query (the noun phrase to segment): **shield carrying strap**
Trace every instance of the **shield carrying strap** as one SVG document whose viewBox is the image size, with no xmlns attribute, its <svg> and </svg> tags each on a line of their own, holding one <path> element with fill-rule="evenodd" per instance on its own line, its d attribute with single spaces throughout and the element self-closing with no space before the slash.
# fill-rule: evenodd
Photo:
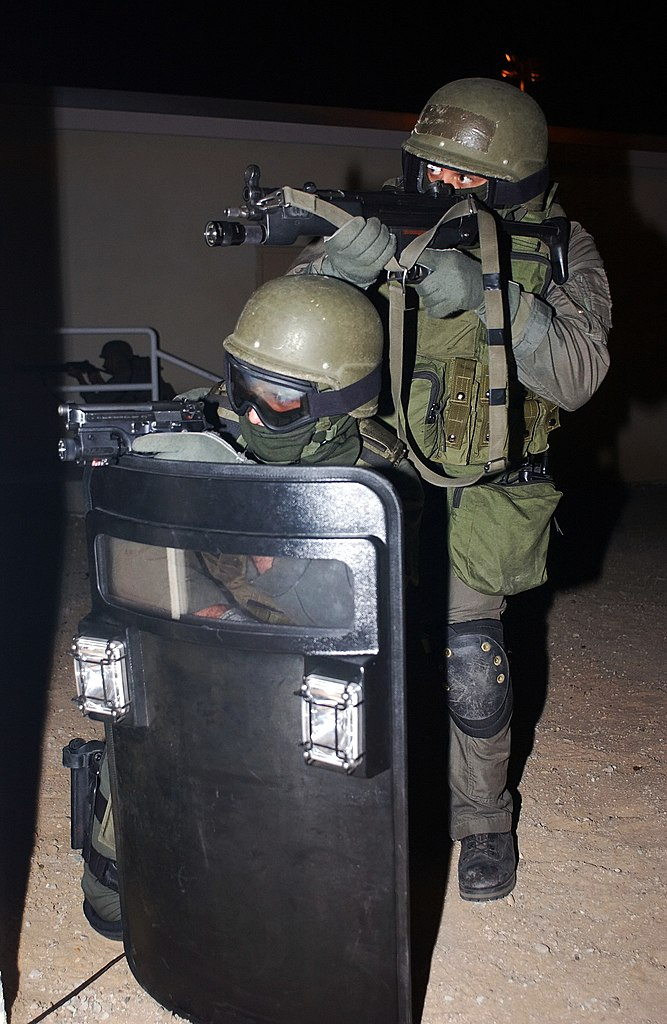
<svg viewBox="0 0 667 1024">
<path fill-rule="evenodd" d="M 473 197 L 469 196 L 448 210 L 430 230 L 418 236 L 403 249 L 399 259 L 392 256 L 385 266 L 389 287 L 390 317 L 389 324 L 391 393 L 397 415 L 398 435 L 407 447 L 408 457 L 425 481 L 440 487 L 468 486 L 487 476 L 494 475 L 507 467 L 506 451 L 508 432 L 508 372 L 505 342 L 505 320 L 497 230 L 493 215 L 487 210 L 479 207 Z M 405 409 L 407 398 L 404 384 L 405 370 L 404 347 L 405 291 L 408 273 L 418 264 L 419 257 L 445 222 L 471 214 L 477 217 L 483 280 L 485 311 L 488 341 L 489 379 L 489 455 L 482 471 L 472 476 L 451 477 L 427 464 L 412 437 Z M 337 228 L 343 227 L 353 216 L 316 195 L 286 186 L 281 190 L 283 204 L 296 206 L 324 219 Z"/>
</svg>

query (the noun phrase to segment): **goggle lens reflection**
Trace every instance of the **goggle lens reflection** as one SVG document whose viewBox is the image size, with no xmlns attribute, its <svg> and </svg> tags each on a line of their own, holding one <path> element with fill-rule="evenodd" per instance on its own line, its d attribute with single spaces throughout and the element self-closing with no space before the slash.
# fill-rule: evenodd
<svg viewBox="0 0 667 1024">
<path fill-rule="evenodd" d="M 253 408 L 267 428 L 277 430 L 287 430 L 299 422 L 306 422 L 312 418 L 309 407 L 309 395 L 315 391 L 313 385 L 306 381 L 287 380 L 279 375 L 262 371 L 247 365 L 227 354 L 227 378 L 228 396 L 233 410 L 239 415 L 243 415 Z"/>
</svg>

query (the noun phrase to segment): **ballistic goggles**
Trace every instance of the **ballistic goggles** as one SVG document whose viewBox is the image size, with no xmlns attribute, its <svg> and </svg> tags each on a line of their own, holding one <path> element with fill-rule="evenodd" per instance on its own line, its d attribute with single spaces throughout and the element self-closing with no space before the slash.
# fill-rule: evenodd
<svg viewBox="0 0 667 1024">
<path fill-rule="evenodd" d="M 241 416 L 253 408 L 266 427 L 274 432 L 285 432 L 322 418 L 348 414 L 376 397 L 379 393 L 381 381 L 381 367 L 377 367 L 365 377 L 340 390 L 320 392 L 312 382 L 298 379 L 267 371 L 250 365 L 225 352 L 225 376 L 229 401 L 234 412 Z"/>
<path fill-rule="evenodd" d="M 432 193 L 442 195 L 463 196 L 469 191 L 478 194 L 478 190 L 455 190 L 451 186 L 439 181 L 429 182 L 427 168 L 449 167 L 453 170 L 478 175 L 487 178 L 488 185 L 478 187 L 479 191 L 487 189 L 486 195 L 482 197 L 484 203 L 491 208 L 500 209 L 519 205 L 537 196 L 548 187 L 549 177 L 548 164 L 522 180 L 514 182 L 493 177 L 478 170 L 473 171 L 444 164 L 438 164 L 431 160 L 417 156 L 404 149 L 402 154 L 405 188 L 407 192 Z"/>
</svg>

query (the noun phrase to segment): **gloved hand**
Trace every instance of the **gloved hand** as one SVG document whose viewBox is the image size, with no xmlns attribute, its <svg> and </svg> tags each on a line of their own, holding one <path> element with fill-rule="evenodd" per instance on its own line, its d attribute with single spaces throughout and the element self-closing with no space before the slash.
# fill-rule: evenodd
<svg viewBox="0 0 667 1024">
<path fill-rule="evenodd" d="M 430 317 L 442 318 L 459 311 L 477 309 L 482 306 L 484 296 L 483 291 L 481 264 L 471 257 L 456 249 L 441 250 L 425 249 L 417 262 L 431 271 L 422 281 L 414 286 L 422 301 L 423 307 Z"/>
<path fill-rule="evenodd" d="M 353 218 L 324 243 L 324 249 L 327 255 L 328 269 L 332 275 L 362 288 L 366 288 L 375 281 L 387 262 L 394 253 L 396 246 L 396 237 L 376 218 L 365 219 L 359 216 Z"/>
</svg>

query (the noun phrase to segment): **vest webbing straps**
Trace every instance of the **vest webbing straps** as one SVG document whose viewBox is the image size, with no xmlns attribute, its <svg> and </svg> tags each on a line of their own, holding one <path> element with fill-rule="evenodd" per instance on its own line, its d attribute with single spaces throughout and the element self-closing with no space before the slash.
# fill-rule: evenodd
<svg viewBox="0 0 667 1024">
<path fill-rule="evenodd" d="M 473 197 L 468 197 L 448 210 L 430 230 L 419 235 L 404 248 L 399 259 L 392 257 L 385 266 L 389 288 L 389 357 L 392 399 L 397 416 L 397 433 L 407 447 L 408 457 L 424 480 L 439 487 L 453 487 L 468 486 L 488 475 L 500 472 L 507 467 L 508 411 L 508 375 L 503 300 L 497 230 L 493 214 L 478 207 Z M 404 393 L 404 349 L 405 289 L 408 272 L 418 263 L 419 257 L 445 222 L 472 214 L 477 216 L 484 293 L 485 313 L 488 341 L 489 377 L 489 458 L 481 472 L 471 476 L 451 477 L 427 464 L 412 437 L 406 414 L 408 395 Z M 296 206 L 324 219 L 339 229 L 352 219 L 352 215 L 316 195 L 286 186 L 281 190 L 283 204 Z"/>
<path fill-rule="evenodd" d="M 488 342 L 489 377 L 489 446 L 488 461 L 483 469 L 485 474 L 500 472 L 507 468 L 508 422 L 509 391 L 505 325 L 505 308 L 501 278 L 497 228 L 493 215 L 486 210 L 477 209 L 478 226 L 483 277 L 485 311 Z"/>
</svg>

